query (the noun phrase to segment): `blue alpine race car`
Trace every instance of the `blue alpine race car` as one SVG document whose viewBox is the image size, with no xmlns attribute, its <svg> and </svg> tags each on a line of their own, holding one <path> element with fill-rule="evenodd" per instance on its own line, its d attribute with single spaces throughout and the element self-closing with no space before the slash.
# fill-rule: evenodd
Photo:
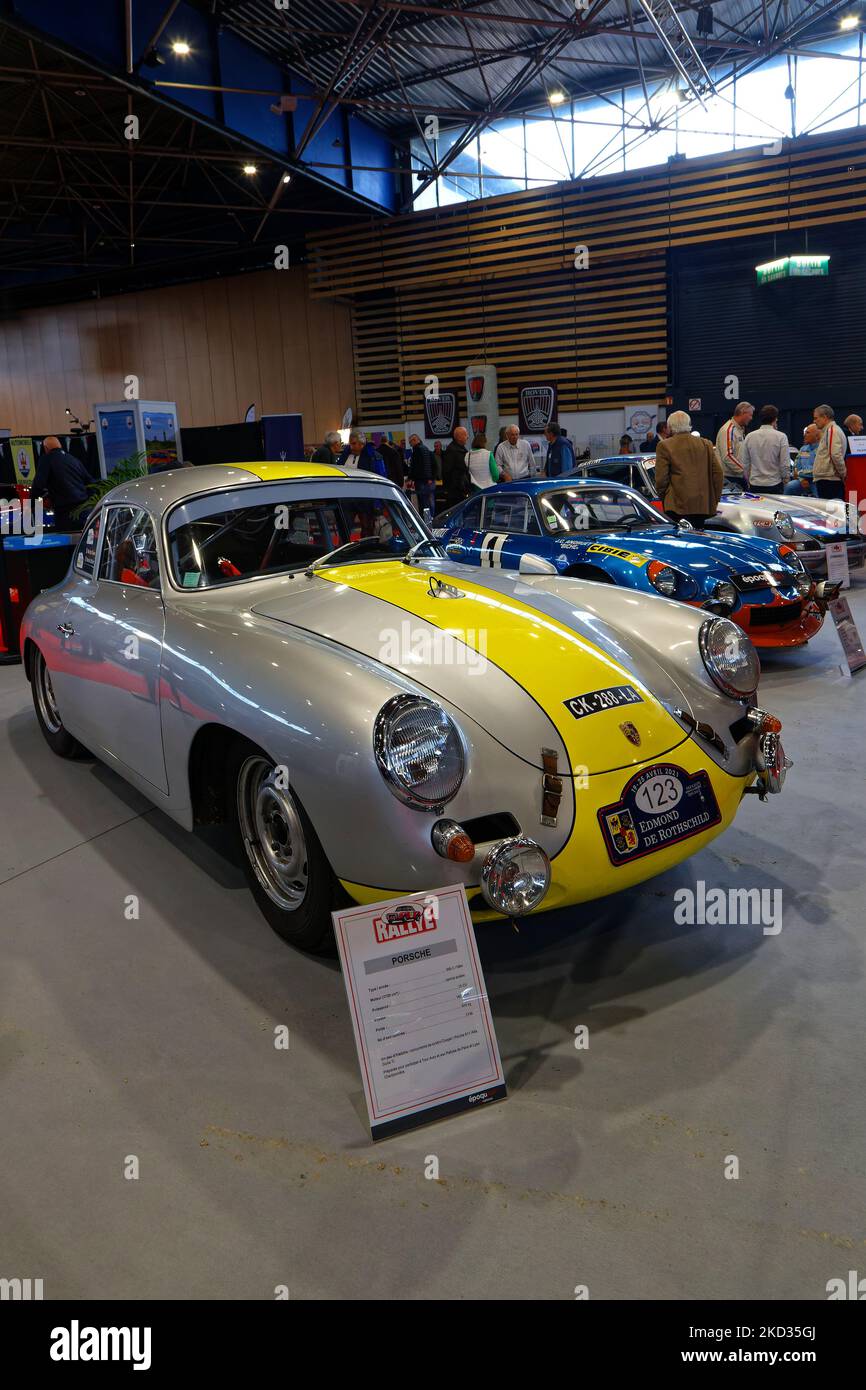
<svg viewBox="0 0 866 1390">
<path fill-rule="evenodd" d="M 761 647 L 791 647 L 803 645 L 821 628 L 827 603 L 839 586 L 815 583 L 790 545 L 723 532 L 695 531 L 686 523 L 674 524 L 630 487 L 571 476 L 564 479 L 532 480 L 500 484 L 470 498 L 437 519 L 435 532 L 451 557 L 465 564 L 509 569 L 532 568 L 566 576 L 612 583 L 682 601 L 731 618 Z"/>
</svg>

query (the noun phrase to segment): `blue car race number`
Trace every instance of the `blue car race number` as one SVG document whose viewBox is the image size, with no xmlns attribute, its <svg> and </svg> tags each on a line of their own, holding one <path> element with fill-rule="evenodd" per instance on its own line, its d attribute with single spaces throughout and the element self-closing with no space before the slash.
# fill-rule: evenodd
<svg viewBox="0 0 866 1390">
<path fill-rule="evenodd" d="M 662 849 L 675 842 L 704 832 L 721 821 L 721 813 L 707 772 L 689 773 L 674 764 L 660 764 L 634 775 L 623 790 L 620 800 L 599 810 L 597 814 L 611 864 L 618 866 Z"/>
</svg>

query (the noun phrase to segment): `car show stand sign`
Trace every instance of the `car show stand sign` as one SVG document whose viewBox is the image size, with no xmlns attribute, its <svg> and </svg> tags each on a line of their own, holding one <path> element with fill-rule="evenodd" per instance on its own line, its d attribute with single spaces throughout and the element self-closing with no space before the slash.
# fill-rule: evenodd
<svg viewBox="0 0 866 1390">
<path fill-rule="evenodd" d="M 333 921 L 354 1032 L 373 1139 L 378 1139 L 504 1098 L 507 1090 L 464 886 L 454 886 L 333 913 Z"/>
<path fill-rule="evenodd" d="M 837 597 L 829 606 L 846 658 L 849 670 L 852 674 L 866 667 L 866 652 L 847 599 Z"/>
</svg>

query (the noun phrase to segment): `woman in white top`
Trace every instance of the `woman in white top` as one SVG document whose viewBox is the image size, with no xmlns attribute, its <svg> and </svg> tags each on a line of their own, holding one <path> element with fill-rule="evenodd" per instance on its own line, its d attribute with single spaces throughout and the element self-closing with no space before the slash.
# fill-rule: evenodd
<svg viewBox="0 0 866 1390">
<path fill-rule="evenodd" d="M 490 488 L 501 479 L 507 480 L 506 476 L 500 473 L 500 469 L 487 445 L 487 439 L 485 433 L 476 433 L 473 438 L 471 449 L 467 452 L 465 460 L 475 492 Z"/>
</svg>

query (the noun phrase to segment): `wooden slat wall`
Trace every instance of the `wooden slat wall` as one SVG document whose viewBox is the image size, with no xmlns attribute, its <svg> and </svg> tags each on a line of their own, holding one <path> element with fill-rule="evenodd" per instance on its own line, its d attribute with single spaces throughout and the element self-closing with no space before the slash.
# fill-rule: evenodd
<svg viewBox="0 0 866 1390">
<path fill-rule="evenodd" d="M 17 433 L 61 432 L 66 428 L 65 405 L 85 419 L 95 402 L 122 399 L 124 376 L 138 374 L 142 399 L 175 399 L 182 427 L 241 421 L 249 404 L 255 402 L 259 413 L 301 411 L 307 444 L 320 441 L 327 429 L 337 428 L 354 395 L 350 305 L 309 298 L 304 269 L 265 272 L 20 313 L 14 318 L 0 319 L 0 424 Z"/>
<path fill-rule="evenodd" d="M 361 418 L 369 423 L 421 417 L 424 377 L 436 373 L 444 386 L 462 382 L 464 367 L 473 360 L 488 360 L 498 366 L 501 414 L 515 414 L 517 386 L 531 378 L 558 382 L 561 410 L 619 407 L 629 400 L 659 400 L 668 381 L 665 254 L 671 247 L 725 241 L 866 218 L 866 131 L 857 130 L 802 140 L 776 154 L 759 149 L 582 181 L 394 218 L 377 218 L 309 238 L 311 292 L 315 297 L 352 296 L 355 301 L 354 336 L 357 397 Z M 589 269 L 575 269 L 575 247 L 588 247 Z"/>
<path fill-rule="evenodd" d="M 620 407 L 626 399 L 658 400 L 667 381 L 665 257 L 659 255 L 631 263 L 627 268 L 552 273 L 463 285 L 448 295 L 428 293 L 422 289 L 404 289 L 355 301 L 355 347 L 360 417 L 369 423 L 422 418 L 425 377 L 436 375 L 442 387 L 460 386 L 462 414 L 469 414 L 463 394 L 464 369 L 471 361 L 490 361 L 497 366 L 501 414 L 516 414 L 518 388 L 533 379 L 558 383 L 560 410 Z"/>
<path fill-rule="evenodd" d="M 512 194 L 438 210 L 354 223 L 351 228 L 315 234 L 309 241 L 313 295 L 355 294 L 400 286 L 408 288 L 477 280 L 480 276 L 528 275 L 573 268 L 574 245 L 587 244 L 594 266 L 687 245 L 866 218 L 866 131 L 857 130 L 804 139 L 774 155 L 758 149 L 688 161 L 654 169 L 560 184 L 548 189 Z"/>
</svg>

